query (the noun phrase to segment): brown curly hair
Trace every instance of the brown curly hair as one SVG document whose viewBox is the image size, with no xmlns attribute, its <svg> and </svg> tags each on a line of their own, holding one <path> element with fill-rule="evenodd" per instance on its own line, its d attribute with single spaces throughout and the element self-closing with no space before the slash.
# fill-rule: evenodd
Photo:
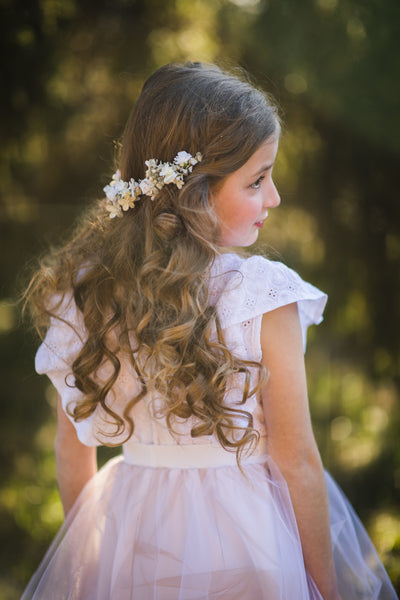
<svg viewBox="0 0 400 600">
<path fill-rule="evenodd" d="M 243 381 L 242 405 L 259 387 L 264 371 L 259 363 L 243 360 L 233 355 L 225 343 L 216 310 L 209 302 L 209 273 L 215 257 L 220 253 L 218 223 L 212 206 L 212 190 L 225 177 L 242 166 L 265 140 L 280 133 L 277 111 L 266 95 L 245 80 L 211 65 L 189 63 L 185 65 L 169 64 L 156 71 L 146 82 L 127 123 L 120 152 L 119 167 L 124 180 L 144 178 L 145 160 L 152 158 L 170 162 L 181 149 L 194 154 L 200 151 L 204 159 L 195 167 L 180 191 L 174 186 L 164 186 L 154 202 L 144 196 L 120 219 L 110 219 L 104 208 L 104 200 L 98 202 L 82 219 L 70 242 L 44 258 L 26 293 L 26 300 L 32 311 L 35 323 L 42 336 L 48 327 L 50 316 L 61 318 L 57 313 L 64 296 L 72 290 L 75 302 L 83 317 L 86 330 L 84 344 L 71 366 L 76 385 L 84 398 L 69 410 L 75 421 L 86 420 L 100 404 L 116 424 L 116 434 L 125 433 L 128 440 L 135 429 L 130 409 L 149 392 L 158 392 L 165 400 L 164 416 L 171 428 L 173 416 L 197 418 L 191 436 L 215 435 L 225 449 L 236 449 L 238 457 L 246 446 L 251 446 L 257 438 L 251 415 L 240 406 L 229 406 L 224 402 L 228 383 L 234 374 L 241 374 Z M 119 416 L 107 403 L 107 396 L 118 378 L 121 354 L 126 352 L 141 382 L 141 392 L 133 397 Z M 99 382 L 95 374 L 106 361 L 113 366 L 107 382 Z M 260 373 L 255 389 L 251 389 L 251 371 L 254 366 Z M 51 300 L 57 292 L 60 301 L 55 307 Z"/>
</svg>

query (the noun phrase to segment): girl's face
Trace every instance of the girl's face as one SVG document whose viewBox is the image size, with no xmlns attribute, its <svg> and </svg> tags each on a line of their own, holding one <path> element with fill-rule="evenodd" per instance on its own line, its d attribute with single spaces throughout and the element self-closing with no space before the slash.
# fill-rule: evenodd
<svg viewBox="0 0 400 600">
<path fill-rule="evenodd" d="M 268 209 L 277 207 L 280 203 L 280 198 L 272 178 L 272 170 L 276 156 L 279 142 L 277 138 L 267 138 L 244 165 L 234 172 L 227 176 L 212 194 L 211 200 L 216 213 L 220 229 L 220 238 L 219 242 L 221 246 L 232 246 L 245 247 L 254 243 L 263 224 L 268 215 Z"/>
</svg>

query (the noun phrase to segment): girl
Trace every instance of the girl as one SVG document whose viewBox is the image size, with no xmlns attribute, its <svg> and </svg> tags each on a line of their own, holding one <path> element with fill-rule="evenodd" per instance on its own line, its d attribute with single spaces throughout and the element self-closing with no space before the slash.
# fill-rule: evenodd
<svg viewBox="0 0 400 600">
<path fill-rule="evenodd" d="M 228 246 L 246 247 L 255 242 L 269 211 L 281 202 L 271 176 L 280 133 L 278 114 L 266 96 L 247 83 L 210 65 L 165 65 L 148 79 L 127 124 L 117 173 L 105 190 L 106 196 L 83 221 L 70 243 L 48 257 L 30 285 L 28 296 L 38 326 L 47 332 L 36 358 L 37 371 L 49 375 L 58 392 L 58 430 L 55 448 L 58 480 L 66 521 L 22 599 L 157 600 L 227 599 L 234 600 L 396 598 L 395 593 L 365 531 L 333 481 L 324 473 L 310 424 L 303 357 L 307 326 L 321 321 L 326 296 L 283 265 L 257 256 L 246 258 L 224 251 Z M 96 445 L 122 445 L 124 452 L 96 473 Z"/>
</svg>

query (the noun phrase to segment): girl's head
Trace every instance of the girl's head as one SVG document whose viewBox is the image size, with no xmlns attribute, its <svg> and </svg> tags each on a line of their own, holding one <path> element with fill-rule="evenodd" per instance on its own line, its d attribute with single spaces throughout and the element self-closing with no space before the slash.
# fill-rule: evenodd
<svg viewBox="0 0 400 600">
<path fill-rule="evenodd" d="M 153 203 L 145 197 L 132 212 L 131 218 L 143 218 L 164 236 L 172 238 L 186 229 L 197 238 L 212 244 L 220 242 L 220 215 L 213 208 L 212 193 L 218 191 L 225 178 L 242 167 L 266 141 L 277 142 L 280 130 L 277 112 L 265 94 L 248 83 L 211 65 L 189 63 L 185 65 L 173 64 L 165 65 L 155 72 L 146 82 L 126 126 L 120 158 L 120 169 L 124 180 L 144 178 L 146 159 L 155 158 L 163 162 L 172 161 L 179 151 L 184 150 L 194 155 L 199 152 L 203 155 L 202 162 L 196 166 L 182 190 L 178 190 L 173 186 L 166 186 Z"/>
</svg>

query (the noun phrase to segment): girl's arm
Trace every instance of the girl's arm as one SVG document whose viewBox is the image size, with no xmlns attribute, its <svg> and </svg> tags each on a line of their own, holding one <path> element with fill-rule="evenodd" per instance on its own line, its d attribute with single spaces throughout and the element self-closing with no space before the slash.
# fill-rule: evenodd
<svg viewBox="0 0 400 600">
<path fill-rule="evenodd" d="M 57 420 L 58 424 L 55 442 L 55 452 L 57 476 L 58 485 L 65 516 L 67 515 L 87 481 L 97 472 L 97 465 L 96 448 L 86 446 L 80 442 L 77 436 L 75 428 L 66 415 L 62 407 L 60 396 L 57 394 Z"/>
<path fill-rule="evenodd" d="M 306 568 L 314 580 L 324 600 L 337 600 L 339 596 L 337 590 L 331 547 L 328 502 L 322 463 L 313 433 L 310 419 L 300 323 L 296 304 L 292 304 L 264 314 L 261 329 L 262 361 L 268 370 L 269 376 L 264 386 L 262 396 L 268 436 L 268 453 L 278 466 L 288 485 L 298 527 Z"/>
</svg>

